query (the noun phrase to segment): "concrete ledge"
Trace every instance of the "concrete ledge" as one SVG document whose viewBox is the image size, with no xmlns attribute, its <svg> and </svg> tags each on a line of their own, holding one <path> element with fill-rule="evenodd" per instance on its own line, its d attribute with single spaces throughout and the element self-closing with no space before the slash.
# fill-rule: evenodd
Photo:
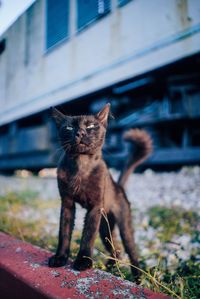
<svg viewBox="0 0 200 299">
<path fill-rule="evenodd" d="M 143 289 L 128 281 L 125 281 L 101 270 L 93 270 L 93 269 L 82 272 L 74 271 L 70 264 L 64 267 L 52 269 L 47 266 L 47 261 L 51 253 L 33 245 L 16 239 L 9 235 L 0 232 L 0 296 L 4 299 L 45 299 L 49 298 L 56 299 L 61 299 L 80 298 L 78 299 L 93 298 L 114 298 L 121 299 L 125 298 L 140 299 L 169 299 L 167 295 L 153 293 L 151 290 Z"/>
</svg>

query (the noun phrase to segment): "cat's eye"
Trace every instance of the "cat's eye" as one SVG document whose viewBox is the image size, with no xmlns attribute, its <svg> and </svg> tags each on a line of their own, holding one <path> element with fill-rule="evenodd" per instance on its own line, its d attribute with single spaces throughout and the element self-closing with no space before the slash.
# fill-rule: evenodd
<svg viewBox="0 0 200 299">
<path fill-rule="evenodd" d="M 95 125 L 93 124 L 91 124 L 89 125 L 85 128 L 90 129 L 94 128 Z"/>
<path fill-rule="evenodd" d="M 72 126 L 66 126 L 66 129 L 70 131 L 74 129 L 73 128 Z"/>
</svg>

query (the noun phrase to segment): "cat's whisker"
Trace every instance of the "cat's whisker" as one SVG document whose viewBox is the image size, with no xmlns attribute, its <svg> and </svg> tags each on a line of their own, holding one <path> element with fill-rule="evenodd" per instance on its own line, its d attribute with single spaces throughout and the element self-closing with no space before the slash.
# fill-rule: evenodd
<svg viewBox="0 0 200 299">
<path fill-rule="evenodd" d="M 59 151 L 67 150 L 68 149 L 67 146 L 68 148 L 70 143 L 66 143 L 68 144 L 65 143 L 63 144 L 61 145 L 63 146 L 61 146 L 55 150 L 54 154 L 56 155 Z"/>
</svg>

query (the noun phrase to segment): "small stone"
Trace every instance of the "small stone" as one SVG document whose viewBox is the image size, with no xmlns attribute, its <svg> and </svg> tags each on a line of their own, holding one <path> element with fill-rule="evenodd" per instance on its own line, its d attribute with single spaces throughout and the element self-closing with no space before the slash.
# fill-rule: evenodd
<svg viewBox="0 0 200 299">
<path fill-rule="evenodd" d="M 21 252 L 23 250 L 19 247 L 14 251 L 17 253 Z"/>
<path fill-rule="evenodd" d="M 62 287 L 60 288 L 62 288 L 66 287 L 67 283 L 66 281 L 63 281 L 60 286 Z"/>
<path fill-rule="evenodd" d="M 60 272 L 53 270 L 51 272 L 52 276 L 57 277 L 61 276 L 60 275 Z"/>
<path fill-rule="evenodd" d="M 41 266 L 37 263 L 30 263 L 30 266 L 34 269 L 36 269 L 40 267 Z"/>
</svg>

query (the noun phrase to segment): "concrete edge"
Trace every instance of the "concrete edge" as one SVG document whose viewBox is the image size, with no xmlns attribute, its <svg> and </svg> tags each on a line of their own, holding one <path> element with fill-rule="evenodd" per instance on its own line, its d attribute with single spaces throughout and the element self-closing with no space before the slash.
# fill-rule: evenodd
<svg viewBox="0 0 200 299">
<path fill-rule="evenodd" d="M 64 267 L 52 269 L 47 266 L 47 261 L 51 253 L 38 247 L 25 242 L 20 241 L 9 235 L 0 232 L 0 295 L 5 299 L 17 298 L 24 299 L 42 299 L 53 298 L 51 299 L 74 298 L 84 299 L 87 298 L 102 298 L 106 299 L 113 298 L 122 299 L 126 298 L 139 299 L 170 299 L 167 295 L 155 293 L 147 289 L 144 289 L 129 281 L 116 277 L 109 273 L 96 269 L 92 269 L 81 272 L 73 270 L 70 264 Z"/>
</svg>

